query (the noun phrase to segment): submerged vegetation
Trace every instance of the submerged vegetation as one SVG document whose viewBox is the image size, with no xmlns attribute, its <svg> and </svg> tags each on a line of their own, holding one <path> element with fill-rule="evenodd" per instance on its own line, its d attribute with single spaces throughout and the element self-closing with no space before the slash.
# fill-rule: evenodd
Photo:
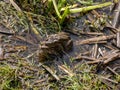
<svg viewBox="0 0 120 90">
<path fill-rule="evenodd" d="M 67 63 L 66 65 L 65 61 L 63 65 L 54 62 L 54 64 L 48 63 L 48 65 L 44 65 L 37 59 L 36 58 L 38 52 L 33 52 L 31 46 L 29 51 L 33 53 L 32 54 L 26 54 L 29 55 L 25 57 L 26 53 L 20 54 L 19 56 L 20 51 L 19 49 L 17 53 L 12 53 L 9 58 L 1 60 L 0 58 L 0 90 L 116 90 L 116 81 L 120 83 L 120 75 L 113 75 L 111 76 L 116 78 L 115 79 L 112 84 L 105 82 L 102 76 L 106 74 L 101 75 L 96 75 L 96 70 L 97 66 L 95 65 L 89 65 L 85 62 L 84 61 L 76 64 L 77 65 L 70 67 Z M 77 13 L 85 13 L 91 10 L 92 10 L 108 6 L 112 4 L 112 2 L 95 3 L 93 0 L 7 0 L 11 2 L 5 2 L 5 0 L 1 1 L 0 2 L 0 25 L 1 25 L 5 26 L 8 30 L 9 31 L 15 35 L 18 34 L 23 37 L 30 33 L 34 34 L 36 37 L 40 38 L 48 36 L 50 34 L 56 33 L 63 30 L 62 29 L 63 27 L 66 22 L 66 20 L 72 18 L 71 15 Z M 8 36 L 8 38 L 3 38 L 6 40 L 2 40 L 6 43 L 12 43 L 13 45 L 13 41 L 10 41 Z M 72 61 L 71 59 L 70 63 L 74 62 L 74 60 Z M 106 75 L 106 77 L 110 77 L 110 75 Z M 109 83 L 110 80 L 107 79 Z M 97 25 L 96 28 L 98 28 Z"/>
</svg>

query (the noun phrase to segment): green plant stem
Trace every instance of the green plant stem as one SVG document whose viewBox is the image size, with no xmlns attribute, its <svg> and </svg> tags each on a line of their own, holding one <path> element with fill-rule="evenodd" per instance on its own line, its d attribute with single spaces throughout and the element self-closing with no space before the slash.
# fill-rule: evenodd
<svg viewBox="0 0 120 90">
<path fill-rule="evenodd" d="M 69 12 L 72 13 L 85 12 L 96 9 L 108 6 L 112 4 L 112 2 L 107 2 L 105 3 L 96 5 L 92 6 L 91 6 L 80 8 L 69 9 Z"/>
<path fill-rule="evenodd" d="M 67 16 L 69 13 L 69 8 L 67 6 L 63 14 L 62 13 L 62 17 L 60 21 L 60 24 L 62 24 L 64 20 Z"/>
<path fill-rule="evenodd" d="M 58 5 L 57 6 L 59 11 L 65 4 L 66 2 L 66 0 L 58 0 Z"/>
<path fill-rule="evenodd" d="M 57 5 L 55 0 L 52 0 L 54 6 L 57 16 L 61 19 L 62 18 L 59 11 L 58 10 Z"/>
<path fill-rule="evenodd" d="M 77 1 L 84 5 L 92 5 L 93 4 L 93 0 L 88 1 L 78 0 Z"/>
</svg>

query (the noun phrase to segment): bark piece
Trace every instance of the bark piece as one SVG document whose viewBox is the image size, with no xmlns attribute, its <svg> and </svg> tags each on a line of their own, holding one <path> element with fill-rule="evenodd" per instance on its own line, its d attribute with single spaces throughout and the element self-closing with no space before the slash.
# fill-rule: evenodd
<svg viewBox="0 0 120 90">
<path fill-rule="evenodd" d="M 52 71 L 54 70 L 51 70 L 48 66 L 44 65 L 41 66 L 47 71 L 58 81 L 61 79 Z"/>
</svg>

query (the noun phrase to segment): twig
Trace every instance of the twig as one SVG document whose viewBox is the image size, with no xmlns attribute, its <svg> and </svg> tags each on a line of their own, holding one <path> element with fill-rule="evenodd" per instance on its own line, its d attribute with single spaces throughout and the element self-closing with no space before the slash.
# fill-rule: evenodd
<svg viewBox="0 0 120 90">
<path fill-rule="evenodd" d="M 91 44 L 95 42 L 103 41 L 104 40 L 108 40 L 113 38 L 117 38 L 116 37 L 115 33 L 114 35 L 105 36 L 101 36 L 88 39 L 80 41 L 76 41 L 77 45 L 86 44 Z"/>
<path fill-rule="evenodd" d="M 97 18 L 100 18 L 101 15 L 95 10 L 92 10 L 91 13 L 95 15 L 96 15 Z"/>
<path fill-rule="evenodd" d="M 97 59 L 99 60 L 90 61 L 86 63 L 90 64 L 95 64 L 101 62 L 103 62 L 103 64 L 108 64 L 108 63 L 117 59 L 120 58 L 120 55 L 119 50 L 113 50 L 111 51 L 106 54 L 104 54 L 104 56 Z"/>
<path fill-rule="evenodd" d="M 74 29 L 70 30 L 65 30 L 68 32 L 72 34 L 77 35 L 79 36 L 80 34 L 85 35 L 103 35 L 103 33 L 91 32 L 85 32 Z"/>
<path fill-rule="evenodd" d="M 37 71 L 35 72 L 39 71 L 39 70 L 32 66 L 28 65 L 29 66 L 24 65 L 25 68 L 30 70 L 31 71 Z M 23 65 L 23 64 L 22 63 L 22 65 Z"/>
<path fill-rule="evenodd" d="M 42 67 L 48 71 L 58 82 L 60 79 L 49 67 L 42 64 Z"/>
<path fill-rule="evenodd" d="M 0 60 L 3 60 L 4 58 L 4 50 L 0 45 Z"/>
<path fill-rule="evenodd" d="M 11 38 L 11 39 L 16 40 L 23 40 L 21 41 L 34 45 L 36 44 L 30 40 L 29 40 L 22 36 L 16 35 L 12 37 Z"/>
<path fill-rule="evenodd" d="M 118 82 L 108 78 L 101 76 L 99 76 L 99 78 L 101 81 L 102 82 L 108 86 L 109 87 L 113 89 L 112 90 L 114 89 L 114 85 L 112 84 L 118 84 Z M 107 89 L 110 90 L 111 90 L 111 89 Z"/>
<path fill-rule="evenodd" d="M 82 60 L 83 59 L 93 61 L 100 61 L 98 59 L 86 56 L 83 56 L 79 55 L 74 59 L 77 60 Z"/>
<path fill-rule="evenodd" d="M 82 31 L 78 32 L 79 33 L 85 35 L 103 35 L 103 33 L 91 32 L 80 32 Z"/>
<path fill-rule="evenodd" d="M 106 80 L 113 83 L 118 84 L 118 82 L 114 80 L 113 80 L 102 76 L 98 77 L 104 80 Z"/>
<path fill-rule="evenodd" d="M 85 63 L 92 65 L 90 64 L 96 64 L 100 62 L 102 62 L 102 60 L 99 60 L 95 61 L 89 61 Z"/>
<path fill-rule="evenodd" d="M 74 76 L 74 74 L 75 73 L 71 72 L 71 70 L 67 68 L 67 67 L 63 65 L 61 66 L 59 65 L 58 67 L 68 74 L 70 77 Z"/>
<path fill-rule="evenodd" d="M 104 61 L 104 64 L 108 64 L 108 63 L 117 59 L 118 57 L 119 59 L 119 53 L 116 53 L 111 56 L 111 57 Z"/>
<path fill-rule="evenodd" d="M 98 50 L 101 56 L 102 55 L 103 56 L 104 55 L 102 50 L 100 49 L 102 48 L 98 48 Z"/>
<path fill-rule="evenodd" d="M 108 45 L 104 45 L 105 47 L 111 50 L 115 50 L 114 49 L 112 46 Z"/>
<path fill-rule="evenodd" d="M 114 16 L 113 23 L 113 27 L 116 28 L 119 21 L 120 9 L 120 1 L 119 1 L 116 6 L 118 7 L 114 10 Z"/>
<path fill-rule="evenodd" d="M 22 11 L 19 7 L 13 0 L 9 0 L 12 5 L 17 11 L 22 12 Z"/>
<path fill-rule="evenodd" d="M 87 51 L 80 54 L 84 56 L 85 55 L 91 55 L 89 54 L 93 51 Z"/>
<path fill-rule="evenodd" d="M 112 55 L 119 52 L 119 50 L 111 50 L 111 51 L 104 53 L 103 57 L 99 58 L 100 59 L 104 60 L 108 58 Z"/>
<path fill-rule="evenodd" d="M 107 65 L 107 69 L 111 71 L 113 74 L 118 75 L 119 75 L 119 74 L 109 67 Z"/>
<path fill-rule="evenodd" d="M 36 80 L 34 83 L 34 85 L 45 81 L 48 79 L 46 78 L 44 78 L 40 80 Z"/>
<path fill-rule="evenodd" d="M 96 58 L 98 53 L 98 44 L 95 44 L 93 48 L 93 50 L 92 57 Z"/>
</svg>

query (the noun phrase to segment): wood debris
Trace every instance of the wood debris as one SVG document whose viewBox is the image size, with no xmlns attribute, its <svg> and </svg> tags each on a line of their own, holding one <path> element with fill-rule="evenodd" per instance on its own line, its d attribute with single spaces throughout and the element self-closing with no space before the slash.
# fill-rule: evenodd
<svg viewBox="0 0 120 90">
<path fill-rule="evenodd" d="M 64 65 L 59 65 L 58 67 L 61 69 L 71 77 L 74 76 L 74 73 L 68 68 Z"/>
<path fill-rule="evenodd" d="M 84 56 L 79 57 L 79 56 L 76 58 L 75 59 L 79 60 L 77 59 L 81 60 L 80 59 L 90 60 L 86 63 L 91 64 L 93 64 L 101 62 L 103 62 L 103 64 L 108 64 L 108 63 L 116 60 L 120 58 L 120 52 L 116 53 L 111 54 L 113 55 L 105 56 L 101 57 L 103 58 L 98 58 L 98 59 Z"/>
<path fill-rule="evenodd" d="M 83 44 L 93 44 L 91 43 L 102 41 L 116 38 L 116 37 L 115 33 L 114 35 L 105 36 L 101 36 L 88 39 L 80 41 L 76 41 L 77 46 L 78 45 Z"/>
<path fill-rule="evenodd" d="M 4 51 L 2 47 L 0 47 L 0 59 L 1 61 L 4 57 Z"/>
<path fill-rule="evenodd" d="M 114 28 L 118 28 L 118 26 L 120 19 L 119 20 L 120 16 L 120 0 L 119 2 L 114 4 L 115 6 L 114 5 L 115 9 L 113 13 L 114 17 L 113 19 L 113 23 L 112 25 Z"/>
<path fill-rule="evenodd" d="M 120 30 L 117 34 L 117 47 L 120 48 Z"/>
<path fill-rule="evenodd" d="M 53 69 L 52 71 L 48 66 L 44 65 L 41 66 L 48 71 L 58 82 L 60 79 L 55 73 L 54 71 L 53 73 Z"/>
</svg>

